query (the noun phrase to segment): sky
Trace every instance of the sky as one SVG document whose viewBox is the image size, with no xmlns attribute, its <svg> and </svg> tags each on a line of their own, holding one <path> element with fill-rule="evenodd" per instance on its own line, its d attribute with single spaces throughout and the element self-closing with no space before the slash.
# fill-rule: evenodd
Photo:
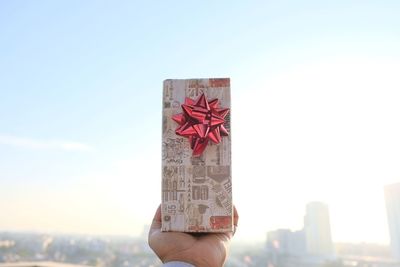
<svg viewBox="0 0 400 267">
<path fill-rule="evenodd" d="M 189 1 L 0 1 L 0 231 L 28 231 L 116 235 L 141 235 L 145 224 L 149 224 L 161 198 L 161 111 L 162 83 L 165 78 L 231 77 L 232 91 L 233 199 L 241 217 L 235 241 L 264 242 L 268 231 L 280 228 L 302 229 L 306 203 L 313 201 L 324 201 L 330 208 L 332 237 L 335 242 L 369 242 L 388 244 L 389 238 L 383 192 L 383 185 L 400 181 L 400 79 L 398 73 L 400 66 L 400 3 L 395 1 L 205 1 L 199 2 Z"/>
</svg>

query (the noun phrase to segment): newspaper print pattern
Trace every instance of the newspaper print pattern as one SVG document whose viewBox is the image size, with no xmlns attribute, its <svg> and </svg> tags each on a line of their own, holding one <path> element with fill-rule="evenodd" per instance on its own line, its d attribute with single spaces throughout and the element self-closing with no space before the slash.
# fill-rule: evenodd
<svg viewBox="0 0 400 267">
<path fill-rule="evenodd" d="M 210 142 L 206 149 L 201 156 L 193 157 L 188 140 L 175 134 L 177 124 L 171 119 L 173 115 L 181 113 L 181 105 L 187 97 L 195 99 L 204 92 L 208 100 L 215 98 L 219 99 L 221 107 L 230 108 L 230 79 L 198 79 L 176 80 L 165 80 L 163 91 L 162 164 L 162 231 L 197 232 L 224 232 L 233 231 L 233 218 L 231 168 L 231 139 L 230 112 L 226 118 L 225 127 L 230 134 L 222 139 L 221 143 L 216 145 Z"/>
</svg>

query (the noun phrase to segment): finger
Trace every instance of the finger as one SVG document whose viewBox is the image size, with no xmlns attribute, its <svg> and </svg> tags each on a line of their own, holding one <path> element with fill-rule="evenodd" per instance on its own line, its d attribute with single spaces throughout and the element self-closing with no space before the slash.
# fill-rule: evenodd
<svg viewBox="0 0 400 267">
<path fill-rule="evenodd" d="M 233 218 L 234 220 L 234 221 L 233 223 L 236 228 L 238 226 L 239 216 L 237 210 L 235 206 L 233 206 L 234 214 Z"/>
<path fill-rule="evenodd" d="M 231 236 L 232 238 L 235 234 L 238 226 L 239 216 L 237 210 L 235 206 L 233 206 L 233 213 L 234 211 L 233 220 L 233 233 L 232 231 Z"/>
<path fill-rule="evenodd" d="M 232 238 L 236 232 L 238 224 L 239 218 L 239 216 L 237 210 L 235 206 L 233 206 L 233 228 L 231 232 L 226 232 L 222 234 L 224 236 L 228 238 L 228 240 Z"/>
<path fill-rule="evenodd" d="M 153 219 L 153 223 L 157 222 L 161 222 L 161 205 L 159 205 L 157 209 Z"/>
<path fill-rule="evenodd" d="M 151 225 L 149 234 L 156 230 L 160 230 L 161 228 L 161 205 L 159 205 L 154 216 L 153 220 Z"/>
</svg>

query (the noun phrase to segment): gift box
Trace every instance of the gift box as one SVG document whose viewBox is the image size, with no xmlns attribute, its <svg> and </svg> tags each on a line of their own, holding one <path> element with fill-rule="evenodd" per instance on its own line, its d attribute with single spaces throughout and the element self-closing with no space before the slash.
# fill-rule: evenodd
<svg viewBox="0 0 400 267">
<path fill-rule="evenodd" d="M 224 232 L 233 231 L 232 181 L 231 172 L 230 85 L 230 78 L 219 78 L 217 79 L 173 79 L 165 80 L 163 86 L 162 156 L 162 231 L 195 232 Z"/>
</svg>

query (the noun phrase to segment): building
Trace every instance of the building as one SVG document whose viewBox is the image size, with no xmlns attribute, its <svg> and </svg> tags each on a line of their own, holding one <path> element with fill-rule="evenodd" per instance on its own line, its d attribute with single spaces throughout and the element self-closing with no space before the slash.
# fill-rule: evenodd
<svg viewBox="0 0 400 267">
<path fill-rule="evenodd" d="M 325 258 L 333 258 L 334 254 L 333 241 L 332 243 L 330 224 L 330 219 L 328 206 L 326 204 L 319 202 L 312 202 L 307 204 L 306 209 L 306 214 L 304 218 L 304 228 L 306 244 L 306 250 L 308 254 L 318 257 Z"/>
<path fill-rule="evenodd" d="M 305 240 L 304 231 L 297 231 L 293 232 L 288 229 L 279 229 L 279 230 L 268 232 L 267 237 L 267 247 L 268 251 L 275 252 L 274 254 L 286 256 L 301 256 L 305 254 Z"/>
<path fill-rule="evenodd" d="M 391 246 L 393 255 L 396 260 L 400 261 L 400 182 L 395 184 L 387 185 L 384 189 L 387 213 L 389 228 L 391 242 Z"/>
<path fill-rule="evenodd" d="M 305 238 L 304 231 L 296 231 L 294 232 L 288 229 L 279 229 L 275 231 L 268 232 L 267 237 L 267 250 L 268 254 L 269 262 L 273 266 L 290 266 L 290 263 L 296 263 L 300 262 L 305 255 Z"/>
</svg>

